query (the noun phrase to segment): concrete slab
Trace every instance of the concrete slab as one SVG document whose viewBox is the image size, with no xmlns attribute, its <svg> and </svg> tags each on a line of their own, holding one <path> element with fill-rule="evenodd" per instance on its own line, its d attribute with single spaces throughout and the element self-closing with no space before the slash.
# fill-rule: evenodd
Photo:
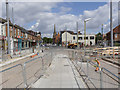
<svg viewBox="0 0 120 90">
<path fill-rule="evenodd" d="M 60 54 L 59 54 L 55 56 L 52 62 L 50 67 L 48 68 L 43 77 L 42 77 L 31 86 L 33 88 L 86 88 L 86 86 L 82 79 L 79 75 L 77 71 L 74 66 L 66 55 Z"/>
</svg>

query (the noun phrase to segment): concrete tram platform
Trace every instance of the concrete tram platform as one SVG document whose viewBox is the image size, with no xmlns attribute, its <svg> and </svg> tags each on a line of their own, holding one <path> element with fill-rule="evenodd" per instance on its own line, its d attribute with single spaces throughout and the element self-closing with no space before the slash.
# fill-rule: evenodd
<svg viewBox="0 0 120 90">
<path fill-rule="evenodd" d="M 66 55 L 61 54 L 57 54 L 57 55 L 53 57 L 53 60 L 49 68 L 45 71 L 43 76 L 41 78 L 31 85 L 32 88 L 87 88 L 87 87 L 83 80 L 82 81 L 82 77 L 79 74 L 70 60 Z"/>
</svg>

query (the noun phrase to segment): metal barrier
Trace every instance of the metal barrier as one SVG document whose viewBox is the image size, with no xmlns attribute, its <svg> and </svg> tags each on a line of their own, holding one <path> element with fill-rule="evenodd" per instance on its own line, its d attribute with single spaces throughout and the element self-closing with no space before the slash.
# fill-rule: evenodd
<svg viewBox="0 0 120 90">
<path fill-rule="evenodd" d="M 24 74 L 23 65 L 22 64 L 18 64 L 16 65 L 15 65 L 6 69 L 5 69 L 1 71 L 0 72 L 1 73 L 5 72 L 16 67 L 19 67 L 20 66 L 22 70 L 22 76 L 24 80 Z"/>
<path fill-rule="evenodd" d="M 27 69 L 26 65 L 31 62 L 35 61 L 39 61 L 39 60 L 43 62 L 41 63 L 42 65 L 41 64 L 43 72 L 45 70 L 44 64 L 45 66 L 45 58 L 44 57 L 48 58 L 49 60 L 50 58 L 49 59 L 50 56 L 52 61 L 52 53 L 48 54 L 50 53 L 48 53 L 46 54 L 44 56 L 40 56 L 32 59 L 28 61 L 24 62 L 24 64 L 18 64 L 8 68 L 1 71 L 0 72 L 1 73 L 2 73 L 9 70 L 14 68 L 20 66 L 22 70 L 22 74 L 24 86 L 24 88 L 27 88 L 28 87 L 27 78 L 26 67 Z M 44 73 L 41 74 L 43 75 Z M 49 55 L 49 57 L 47 56 Z M 47 61 L 46 60 L 46 62 L 47 62 Z M 38 68 L 39 68 L 39 67 L 38 66 Z"/>
<path fill-rule="evenodd" d="M 29 85 L 27 81 L 26 67 L 27 64 L 36 60 L 36 61 L 40 61 L 39 60 L 43 62 L 41 63 L 42 69 L 42 74 L 40 75 L 41 77 L 44 73 L 45 67 L 45 59 L 43 58 L 47 58 L 50 59 L 51 58 L 52 60 L 52 53 L 50 54 L 46 54 L 43 56 L 38 57 L 31 60 L 25 62 L 23 66 L 24 74 L 24 86 L 26 89 Z M 47 56 L 50 55 L 50 58 Z"/>
<path fill-rule="evenodd" d="M 17 66 L 21 66 L 22 68 L 22 64 L 18 64 L 16 65 L 15 65 L 6 69 L 5 69 L 1 71 L 0 72 L 1 73 L 11 69 L 17 67 Z"/>
<path fill-rule="evenodd" d="M 96 59 L 96 56 L 95 58 L 91 58 L 90 56 L 90 58 L 86 58 L 85 54 L 84 54 L 82 49 L 81 51 L 83 52 L 79 52 L 83 54 L 75 54 L 76 52 L 76 50 L 71 51 L 72 53 L 72 59 L 74 64 L 78 69 L 79 72 L 80 70 L 84 73 L 86 77 L 85 82 L 86 80 L 90 80 L 90 81 L 96 89 L 96 87 L 98 87 L 98 85 L 96 86 L 93 82 L 93 78 L 92 77 L 96 77 L 94 75 L 91 77 L 90 72 L 93 68 L 90 67 L 94 67 L 95 69 L 95 66 L 99 68 L 99 72 L 94 74 L 100 74 L 99 75 L 99 79 L 97 79 L 100 83 L 99 82 L 99 88 L 104 88 L 103 83 L 104 82 L 105 84 L 103 77 L 103 73 L 104 75 L 105 77 L 105 75 L 104 71 L 112 75 L 113 79 L 114 78 L 117 78 L 115 79 L 114 80 L 114 82 L 118 83 L 119 86 L 120 82 L 118 81 L 119 80 L 120 80 L 120 77 L 119 77 L 107 69 L 103 67 L 100 66 L 92 61 L 90 60 L 92 59 Z M 78 58 L 73 58 L 76 57 L 77 57 L 80 56 L 81 60 L 78 60 Z M 109 77 L 106 73 L 107 77 L 112 78 L 110 77 Z M 91 53 L 87 54 L 90 55 L 90 54 Z M 70 53 L 69 56 L 71 56 Z M 80 61 L 81 63 L 82 64 L 79 63 Z M 118 80 L 115 80 L 117 79 L 119 79 Z M 86 49 L 85 51 L 87 51 Z M 86 70 L 85 68 L 86 66 Z"/>
<path fill-rule="evenodd" d="M 38 58 L 42 58 L 43 57 L 39 57 L 37 58 L 35 58 L 24 63 L 23 67 L 24 73 L 24 86 L 25 88 L 28 87 L 27 83 L 26 70 L 26 64 L 38 59 Z M 42 61 L 43 61 L 43 60 L 42 59 Z"/>
<path fill-rule="evenodd" d="M 0 59 L 1 58 L 2 59 L 1 62 L 4 61 L 6 61 L 10 59 L 20 57 L 33 53 L 32 48 L 27 48 L 23 50 L 17 50 L 19 49 L 15 47 L 14 49 L 13 47 L 13 54 L 7 54 L 7 50 L 1 50 L 0 54 L 1 53 Z M 35 49 L 35 54 L 38 50 L 39 53 L 40 49 L 39 47 L 39 49 Z"/>
</svg>

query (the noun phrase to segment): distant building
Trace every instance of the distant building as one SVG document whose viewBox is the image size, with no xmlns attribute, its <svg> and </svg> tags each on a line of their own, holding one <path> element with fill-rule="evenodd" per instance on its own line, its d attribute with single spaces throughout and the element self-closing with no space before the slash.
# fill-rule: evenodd
<svg viewBox="0 0 120 90">
<path fill-rule="evenodd" d="M 54 27 L 53 38 L 53 44 L 59 44 L 60 42 L 60 36 L 59 31 L 57 35 L 56 31 L 56 27 L 54 23 Z"/>
<path fill-rule="evenodd" d="M 117 46 L 115 45 L 120 46 L 120 25 L 119 25 L 113 29 L 113 34 L 114 46 Z M 106 34 L 106 38 L 109 46 L 111 45 L 111 31 L 110 31 Z"/>
<path fill-rule="evenodd" d="M 33 46 L 38 46 L 40 41 L 41 41 L 41 34 L 39 31 L 38 33 L 31 30 L 29 31 L 25 29 L 24 28 L 19 26 L 20 25 L 14 25 L 10 22 L 9 21 L 9 26 L 10 40 L 11 44 L 10 42 L 11 46 L 10 44 L 11 48 L 11 50 L 15 51 L 23 49 L 32 47 Z M 7 26 L 3 24 L 6 22 L 7 22 L 7 20 L 2 18 L 0 18 L 0 47 L 2 46 L 4 50 L 7 50 L 8 45 L 7 40 L 7 34 L 8 36 L 7 30 Z"/>
<path fill-rule="evenodd" d="M 67 44 L 71 43 L 74 44 L 72 43 L 77 43 L 77 33 L 75 33 L 72 31 L 61 31 L 61 40 L 62 46 L 65 46 L 66 44 L 69 45 Z M 95 45 L 95 35 L 93 34 L 87 34 L 86 37 L 86 45 Z M 82 45 L 85 43 L 84 40 L 84 35 L 82 33 L 78 32 L 78 42 L 81 46 Z"/>
</svg>

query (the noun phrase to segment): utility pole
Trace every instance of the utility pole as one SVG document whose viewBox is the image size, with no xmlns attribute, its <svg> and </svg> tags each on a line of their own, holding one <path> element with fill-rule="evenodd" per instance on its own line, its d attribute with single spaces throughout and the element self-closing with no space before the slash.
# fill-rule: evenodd
<svg viewBox="0 0 120 90">
<path fill-rule="evenodd" d="M 86 47 L 86 22 L 92 19 L 90 18 L 86 19 L 84 21 L 84 41 Z"/>
<path fill-rule="evenodd" d="M 76 26 L 77 36 L 77 48 L 79 48 L 78 41 L 78 22 L 76 22 Z"/>
<path fill-rule="evenodd" d="M 113 35 L 112 22 L 112 0 L 110 2 L 110 25 L 111 37 L 111 47 L 113 47 Z"/>
<path fill-rule="evenodd" d="M 12 6 L 12 16 L 13 28 L 12 32 L 13 44 L 13 48 L 14 46 L 14 11 Z"/>
<path fill-rule="evenodd" d="M 102 35 L 102 46 L 103 44 L 103 23 L 102 25 L 101 31 Z"/>
<path fill-rule="evenodd" d="M 84 19 L 84 46 L 86 46 L 86 21 Z"/>
<path fill-rule="evenodd" d="M 8 0 L 6 0 L 6 13 L 7 25 L 7 36 L 8 48 L 8 54 L 10 54 L 10 39 L 9 26 L 9 11 Z"/>
<path fill-rule="evenodd" d="M 66 49 L 67 47 L 67 28 L 66 30 Z"/>
</svg>

